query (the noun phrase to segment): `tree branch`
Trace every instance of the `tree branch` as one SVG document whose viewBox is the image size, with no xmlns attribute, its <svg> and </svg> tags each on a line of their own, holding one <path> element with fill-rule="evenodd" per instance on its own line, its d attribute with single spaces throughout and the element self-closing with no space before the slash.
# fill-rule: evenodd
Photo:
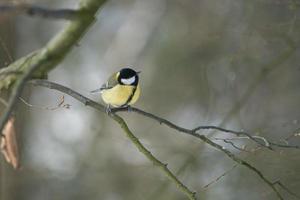
<svg viewBox="0 0 300 200">
<path fill-rule="evenodd" d="M 210 129 L 233 134 L 237 136 L 241 136 L 242 135 L 247 136 L 247 137 L 255 142 L 260 145 L 269 148 L 271 151 L 272 149 L 268 141 L 263 138 L 260 137 L 260 138 L 255 137 L 248 133 L 243 131 L 238 131 L 230 130 L 223 128 L 215 126 L 200 126 L 195 128 L 194 127 L 193 131 L 196 132 L 200 130 L 203 130 Z"/>
<path fill-rule="evenodd" d="M 193 129 L 188 129 L 178 126 L 175 124 L 165 119 L 144 111 L 140 109 L 132 107 L 130 110 L 137 113 L 152 119 L 160 123 L 160 124 L 164 124 L 169 127 L 181 132 L 197 137 L 199 129 L 200 130 L 206 130 L 210 129 L 232 134 L 239 136 L 243 135 L 252 140 L 258 144 L 269 149 L 271 149 L 276 146 L 278 147 L 285 148 L 291 148 L 300 149 L 300 146 L 294 145 L 281 144 L 274 142 L 272 142 L 260 136 L 253 136 L 249 133 L 241 131 L 236 131 L 223 128 L 216 126 L 199 126 Z M 115 112 L 125 112 L 129 110 L 126 108 L 113 108 L 112 111 Z"/>
<path fill-rule="evenodd" d="M 6 107 L 0 120 L 0 133 L 2 133 L 3 128 L 13 110 L 15 105 L 18 98 L 22 92 L 25 84 L 24 84 L 27 79 L 31 78 L 34 73 L 36 77 L 42 77 L 59 63 L 83 35 L 88 28 L 94 20 L 94 16 L 99 8 L 106 0 L 81 0 L 80 2 L 79 11 L 81 12 L 88 13 L 88 15 L 82 15 L 74 20 L 69 24 L 59 33 L 43 48 L 26 56 L 21 58 L 2 70 L 0 70 L 0 74 L 10 72 L 22 72 L 23 74 L 19 75 L 15 73 L 11 74 L 7 74 L 1 79 L 0 84 L 0 90 L 4 88 L 8 88 L 17 80 L 15 87 L 13 89 L 9 99 L 8 106 Z"/>
<path fill-rule="evenodd" d="M 268 63 L 261 66 L 260 68 L 262 69 L 260 73 L 254 78 L 253 77 L 253 81 L 245 91 L 245 92 L 232 108 L 230 110 L 226 115 L 218 126 L 221 127 L 231 120 L 232 116 L 235 114 L 245 105 L 249 98 L 261 84 L 262 80 L 263 82 L 267 76 L 277 69 L 285 66 L 284 63 L 294 55 L 298 48 L 295 43 L 289 36 L 285 35 L 281 35 L 282 39 L 283 39 L 287 46 L 287 48 L 281 53 Z M 215 133 L 215 128 L 214 131 L 213 131 L 209 134 L 212 135 Z"/>
<path fill-rule="evenodd" d="M 231 159 L 238 164 L 242 165 L 258 175 L 258 177 L 274 191 L 278 198 L 278 199 L 283 200 L 282 196 L 274 185 L 275 184 L 265 177 L 261 171 L 243 159 L 239 158 L 229 151 L 222 146 L 214 142 L 205 136 L 199 134 L 192 129 L 187 129 L 179 126 L 167 120 L 152 114 L 144 111 L 137 108 L 132 107 L 130 110 L 133 112 L 137 113 L 152 119 L 160 123 L 161 124 L 165 124 L 171 128 L 183 133 L 193 136 L 201 140 L 207 144 L 219 150 L 225 154 Z M 71 89 L 61 85 L 45 80 L 31 80 L 29 83 L 36 86 L 40 86 L 56 90 L 69 95 L 81 102 L 85 105 L 92 107 L 102 112 L 106 112 L 106 107 L 78 93 Z M 117 116 L 116 112 L 124 111 L 128 111 L 128 109 L 121 108 L 123 109 L 113 109 L 110 117 Z M 183 191 L 185 190 L 181 188 Z"/>
<path fill-rule="evenodd" d="M 227 170 L 216 178 L 204 186 L 203 187 L 204 191 L 206 189 L 217 182 L 222 178 L 224 177 L 239 165 L 237 164 L 233 165 L 230 169 Z"/>
<path fill-rule="evenodd" d="M 9 14 L 16 15 L 24 14 L 33 17 L 38 17 L 54 19 L 62 19 L 71 20 L 76 19 L 79 15 L 80 17 L 80 13 L 78 10 L 68 9 L 57 9 L 55 10 L 32 5 L 24 4 L 3 4 L 1 5 L 0 6 L 0 11 L 1 15 L 5 15 Z"/>
<path fill-rule="evenodd" d="M 79 5 L 78 12 L 78 16 L 64 27 L 58 34 L 49 41 L 45 47 L 19 59 L 7 67 L 0 70 L 0 74 L 5 73 L 8 71 L 19 72 L 23 73 L 28 70 L 30 66 L 38 62 L 44 58 L 47 58 L 39 68 L 34 72 L 33 76 L 36 78 L 42 78 L 51 70 L 69 53 L 73 46 L 75 46 L 84 34 L 94 21 L 95 15 L 98 10 L 107 0 L 80 0 Z M 9 88 L 19 77 L 17 74 L 9 74 L 1 79 L 0 84 L 0 90 Z"/>
<path fill-rule="evenodd" d="M 178 179 L 175 174 L 168 169 L 167 164 L 162 163 L 162 162 L 155 157 L 138 139 L 130 130 L 127 125 L 125 121 L 118 115 L 114 113 L 111 113 L 110 116 L 112 118 L 117 122 L 124 131 L 128 137 L 138 149 L 141 153 L 142 153 L 151 161 L 152 161 L 155 166 L 159 167 L 170 180 L 175 183 L 178 188 L 184 193 L 185 193 L 188 198 L 192 200 L 196 200 L 196 193 L 191 191 L 191 190 Z"/>
<path fill-rule="evenodd" d="M 16 83 L 15 86 L 12 91 L 6 106 L 3 112 L 4 113 L 0 119 L 0 130 L 1 130 L 0 134 L 4 137 L 3 133 L 2 131 L 11 114 L 18 99 L 18 98 L 23 90 L 24 86 L 25 88 L 25 83 L 31 76 L 34 71 L 42 64 L 44 60 L 40 60 L 42 61 L 36 63 L 29 68 Z"/>
<path fill-rule="evenodd" d="M 117 122 L 124 131 L 128 137 L 138 149 L 138 150 L 146 156 L 154 165 L 158 166 L 169 179 L 176 184 L 177 187 L 192 200 L 196 200 L 196 194 L 197 193 L 193 192 L 178 179 L 175 174 L 174 174 L 168 169 L 167 164 L 165 164 L 160 161 L 148 150 L 146 148 L 130 130 L 127 125 L 125 121 L 120 116 L 113 112 L 109 114 L 109 118 L 110 117 Z M 51 89 L 57 90 L 61 92 L 69 95 L 85 105 L 88 106 L 92 107 L 104 113 L 106 113 L 106 107 L 92 100 L 87 98 L 80 94 L 66 87 L 49 81 L 43 80 L 30 80 L 29 83 L 36 86 L 42 86 Z"/>
<path fill-rule="evenodd" d="M 280 180 L 278 180 L 272 183 L 275 185 L 278 185 L 288 192 L 288 193 L 298 199 L 300 199 L 300 196 L 293 192 L 286 186 L 283 184 L 282 184 Z"/>
</svg>

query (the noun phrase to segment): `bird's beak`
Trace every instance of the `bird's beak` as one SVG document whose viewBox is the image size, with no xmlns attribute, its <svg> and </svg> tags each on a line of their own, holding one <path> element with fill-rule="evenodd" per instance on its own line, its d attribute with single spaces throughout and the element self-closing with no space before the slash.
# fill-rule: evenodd
<svg viewBox="0 0 300 200">
<path fill-rule="evenodd" d="M 138 74 L 139 74 L 142 72 L 140 71 L 135 72 Z"/>
</svg>

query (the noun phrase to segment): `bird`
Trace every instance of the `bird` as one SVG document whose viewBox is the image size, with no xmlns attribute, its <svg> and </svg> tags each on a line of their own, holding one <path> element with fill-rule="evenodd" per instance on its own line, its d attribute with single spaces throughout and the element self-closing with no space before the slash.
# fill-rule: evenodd
<svg viewBox="0 0 300 200">
<path fill-rule="evenodd" d="M 105 83 L 98 89 L 91 91 L 91 93 L 93 93 L 100 92 L 103 100 L 107 105 L 107 107 L 106 111 L 109 112 L 111 111 L 111 107 L 120 108 L 126 107 L 130 108 L 130 106 L 134 104 L 139 99 L 141 91 L 139 81 L 139 75 L 140 71 L 136 71 L 130 68 L 123 68 L 117 72 L 113 73 L 109 78 L 106 83 Z"/>
</svg>

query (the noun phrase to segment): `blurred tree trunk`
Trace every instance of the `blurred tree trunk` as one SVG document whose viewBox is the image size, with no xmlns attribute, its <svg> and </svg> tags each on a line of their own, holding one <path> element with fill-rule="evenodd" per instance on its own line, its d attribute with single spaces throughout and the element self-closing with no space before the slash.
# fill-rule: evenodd
<svg viewBox="0 0 300 200">
<path fill-rule="evenodd" d="M 0 68 L 5 67 L 13 61 L 15 49 L 16 40 L 15 35 L 15 20 L 13 16 L 0 16 Z M 13 171 L 11 166 L 7 164 L 2 154 L 0 157 L 0 200 L 8 200 L 12 199 L 12 195 L 13 193 L 14 187 L 13 187 L 15 180 L 14 176 L 17 176 L 11 171 Z M 6 101 L 8 97 L 8 91 L 1 91 L 0 98 Z M 4 106 L 2 102 L 0 105 L 0 112 L 2 116 Z M 0 0 L 0 3 L 8 2 L 8 0 Z"/>
</svg>

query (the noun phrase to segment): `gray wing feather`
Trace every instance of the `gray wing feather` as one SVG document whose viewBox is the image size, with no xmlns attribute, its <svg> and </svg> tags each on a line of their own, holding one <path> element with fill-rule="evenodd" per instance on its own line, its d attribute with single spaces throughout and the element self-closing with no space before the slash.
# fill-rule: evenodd
<svg viewBox="0 0 300 200">
<path fill-rule="evenodd" d="M 100 92 L 104 90 L 110 89 L 117 85 L 118 83 L 116 75 L 118 73 L 114 73 L 108 80 L 106 83 L 105 83 L 98 89 L 91 91 L 91 93 Z"/>
<path fill-rule="evenodd" d="M 110 89 L 117 85 L 118 83 L 117 77 L 117 73 L 114 73 L 108 80 L 106 83 L 101 86 L 101 88 L 106 89 Z"/>
</svg>

